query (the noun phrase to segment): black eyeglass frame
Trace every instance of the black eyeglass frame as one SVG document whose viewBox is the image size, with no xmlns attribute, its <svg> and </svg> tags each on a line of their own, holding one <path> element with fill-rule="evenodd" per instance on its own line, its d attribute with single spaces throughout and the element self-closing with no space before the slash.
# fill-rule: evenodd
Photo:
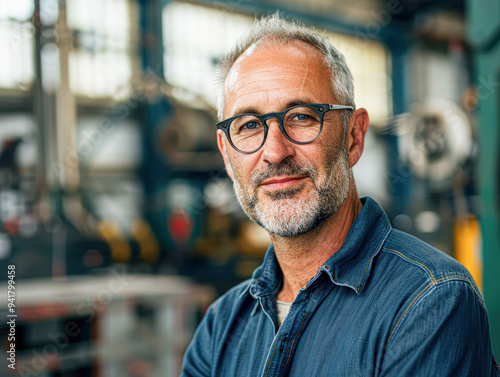
<svg viewBox="0 0 500 377">
<path fill-rule="evenodd" d="M 328 111 L 333 110 L 354 110 L 353 106 L 347 106 L 335 104 L 304 104 L 302 105 L 297 105 L 289 108 L 281 112 L 274 112 L 266 113 L 261 115 L 257 114 L 249 113 L 240 114 L 226 119 L 216 123 L 217 129 L 222 130 L 225 134 L 233 148 L 237 151 L 244 154 L 249 154 L 254 153 L 260 149 L 264 144 L 267 138 L 268 128 L 266 121 L 270 119 L 279 119 L 279 127 L 284 136 L 290 141 L 296 144 L 307 144 L 311 143 L 318 138 L 322 131 L 324 114 Z M 304 142 L 297 141 L 288 136 L 283 126 L 283 118 L 286 113 L 291 110 L 300 107 L 307 107 L 314 108 L 318 113 L 320 117 L 320 129 L 317 136 L 310 141 Z M 260 146 L 252 151 L 247 152 L 239 150 L 232 142 L 229 132 L 229 127 L 233 120 L 243 116 L 254 116 L 260 120 L 264 127 L 264 137 Z"/>
</svg>

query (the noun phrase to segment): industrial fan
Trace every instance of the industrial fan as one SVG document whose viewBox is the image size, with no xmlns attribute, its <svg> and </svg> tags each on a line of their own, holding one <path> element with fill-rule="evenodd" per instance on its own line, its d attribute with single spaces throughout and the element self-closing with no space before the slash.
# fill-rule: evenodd
<svg viewBox="0 0 500 377">
<path fill-rule="evenodd" d="M 453 183 L 453 176 L 475 152 L 475 146 L 471 124 L 467 116 L 461 108 L 451 101 L 442 99 L 433 99 L 420 103 L 416 103 L 411 107 L 411 111 L 401 118 L 397 126 L 398 134 L 398 147 L 401 158 L 406 161 L 414 173 L 419 177 L 429 181 L 432 188 L 437 189 L 449 188 Z"/>
</svg>

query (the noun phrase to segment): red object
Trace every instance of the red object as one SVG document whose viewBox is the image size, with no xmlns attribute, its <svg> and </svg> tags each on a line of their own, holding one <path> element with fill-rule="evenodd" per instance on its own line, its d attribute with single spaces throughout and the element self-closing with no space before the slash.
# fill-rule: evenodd
<svg viewBox="0 0 500 377">
<path fill-rule="evenodd" d="M 5 230 L 8 235 L 13 236 L 19 233 L 19 220 L 16 218 L 11 218 L 6 220 L 5 220 L 3 224 Z"/>
<path fill-rule="evenodd" d="M 170 217 L 168 221 L 168 228 L 171 235 L 174 241 L 185 241 L 189 240 L 192 232 L 193 226 L 193 222 L 187 213 L 178 211 L 173 213 Z"/>
</svg>

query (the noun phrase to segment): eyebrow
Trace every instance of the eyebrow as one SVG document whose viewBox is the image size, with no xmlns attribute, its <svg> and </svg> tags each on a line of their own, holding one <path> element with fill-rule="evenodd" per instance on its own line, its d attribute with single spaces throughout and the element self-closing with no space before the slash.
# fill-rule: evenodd
<svg viewBox="0 0 500 377">
<path fill-rule="evenodd" d="M 298 105 L 303 105 L 315 103 L 313 101 L 307 98 L 303 99 L 300 99 L 292 100 L 286 103 L 284 108 L 280 110 L 272 111 L 275 112 L 283 111 L 285 110 Z M 247 113 L 260 115 L 264 114 L 259 111 L 256 107 L 248 106 L 250 107 L 245 107 L 237 109 L 237 110 L 233 116 L 235 116 L 243 114 L 249 114 Z"/>
</svg>

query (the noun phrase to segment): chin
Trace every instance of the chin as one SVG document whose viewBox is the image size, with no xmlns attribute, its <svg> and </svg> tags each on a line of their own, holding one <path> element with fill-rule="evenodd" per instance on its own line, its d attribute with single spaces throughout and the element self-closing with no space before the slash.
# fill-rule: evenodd
<svg viewBox="0 0 500 377">
<path fill-rule="evenodd" d="M 318 210 L 318 206 L 313 204 L 315 201 L 310 199 L 295 199 L 286 198 L 282 199 L 273 200 L 269 203 L 262 203 L 256 206 L 254 216 L 251 217 L 255 222 L 272 234 L 283 237 L 295 237 L 309 232 L 322 222 L 326 217 Z"/>
</svg>

